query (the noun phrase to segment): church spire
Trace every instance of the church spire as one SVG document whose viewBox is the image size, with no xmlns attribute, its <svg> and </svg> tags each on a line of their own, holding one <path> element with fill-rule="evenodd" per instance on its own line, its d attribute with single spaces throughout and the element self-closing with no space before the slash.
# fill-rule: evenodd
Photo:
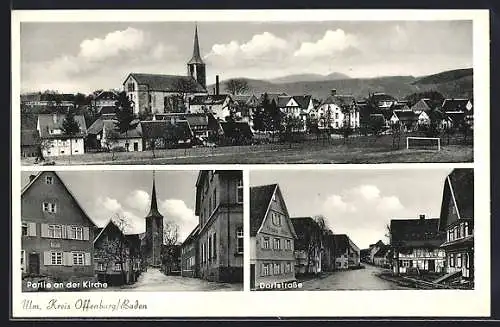
<svg viewBox="0 0 500 327">
<path fill-rule="evenodd" d="M 148 213 L 147 217 L 158 217 L 162 216 L 158 210 L 157 201 L 156 191 L 155 184 L 155 173 L 153 170 L 153 180 L 152 189 L 151 202 L 149 214 Z"/>
<path fill-rule="evenodd" d="M 193 49 L 193 54 L 191 60 L 187 63 L 190 64 L 204 64 L 204 63 L 201 57 L 200 52 L 198 36 L 197 28 L 197 24 L 196 23 L 195 28 L 194 42 Z"/>
</svg>

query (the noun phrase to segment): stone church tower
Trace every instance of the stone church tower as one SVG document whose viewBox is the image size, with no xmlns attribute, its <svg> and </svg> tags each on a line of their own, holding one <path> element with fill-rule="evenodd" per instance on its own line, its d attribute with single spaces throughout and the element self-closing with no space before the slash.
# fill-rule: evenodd
<svg viewBox="0 0 500 327">
<path fill-rule="evenodd" d="M 188 76 L 192 77 L 201 85 L 206 89 L 206 66 L 201 57 L 200 52 L 198 37 L 197 26 L 195 28 L 194 42 L 193 53 L 192 57 L 187 64 L 188 72 Z"/>
<path fill-rule="evenodd" d="M 145 219 L 146 221 L 146 231 L 144 239 L 145 240 L 144 249 L 144 253 L 146 261 L 148 266 L 152 266 L 159 267 L 161 264 L 161 253 L 163 241 L 163 217 L 158 209 L 157 202 L 154 173 L 153 174 L 153 182 L 151 199 L 150 210 L 148 214 Z"/>
</svg>

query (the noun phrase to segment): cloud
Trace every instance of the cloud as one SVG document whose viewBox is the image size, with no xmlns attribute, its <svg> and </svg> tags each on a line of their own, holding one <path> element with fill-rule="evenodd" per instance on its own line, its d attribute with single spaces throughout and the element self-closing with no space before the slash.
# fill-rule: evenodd
<svg viewBox="0 0 500 327">
<path fill-rule="evenodd" d="M 355 189 L 355 193 L 361 195 L 364 199 L 369 200 L 374 200 L 379 198 L 380 196 L 380 191 L 377 186 L 371 185 L 362 185 Z"/>
<path fill-rule="evenodd" d="M 143 31 L 130 27 L 122 31 L 116 31 L 109 33 L 103 38 L 86 39 L 81 42 L 79 56 L 91 61 L 96 60 L 100 60 L 119 55 L 122 51 L 133 51 L 143 48 L 145 41 L 145 36 Z"/>
<path fill-rule="evenodd" d="M 404 209 L 404 207 L 397 196 L 388 196 L 386 197 L 382 197 L 377 205 L 377 209 L 380 211 L 395 211 Z"/>
<path fill-rule="evenodd" d="M 322 38 L 314 42 L 304 42 L 300 45 L 299 49 L 294 52 L 294 57 L 304 57 L 309 58 L 331 56 L 349 49 L 356 47 L 357 43 L 357 39 L 354 35 L 345 33 L 342 29 L 336 29 L 335 31 L 327 30 Z"/>
<path fill-rule="evenodd" d="M 149 193 L 146 192 L 142 190 L 134 190 L 128 195 L 126 200 L 128 205 L 132 208 L 136 209 L 141 212 L 145 212 L 147 210 L 150 203 L 150 198 Z"/>
<path fill-rule="evenodd" d="M 97 206 L 99 206 L 110 212 L 117 212 L 122 209 L 122 207 L 120 203 L 115 199 L 114 199 L 107 197 L 103 198 L 99 197 L 97 200 Z"/>
<path fill-rule="evenodd" d="M 345 202 L 342 196 L 338 195 L 332 195 L 327 198 L 327 199 L 324 204 L 324 209 L 327 211 L 332 211 L 351 212 L 355 212 L 356 208 L 354 204 Z"/>
<path fill-rule="evenodd" d="M 204 57 L 209 61 L 217 63 L 234 64 L 247 60 L 266 59 L 269 55 L 273 55 L 275 58 L 286 53 L 289 48 L 289 44 L 286 40 L 268 32 L 262 32 L 264 33 L 253 35 L 249 41 L 241 44 L 238 41 L 234 40 L 224 44 L 214 44 L 211 49 L 211 51 Z"/>
<path fill-rule="evenodd" d="M 188 207 L 184 201 L 179 199 L 167 199 L 159 203 L 159 209 L 165 216 L 164 220 L 176 223 L 179 227 L 179 235 L 180 241 L 184 240 L 187 236 L 194 228 L 198 222 L 198 217 L 194 214 L 194 210 Z"/>
</svg>

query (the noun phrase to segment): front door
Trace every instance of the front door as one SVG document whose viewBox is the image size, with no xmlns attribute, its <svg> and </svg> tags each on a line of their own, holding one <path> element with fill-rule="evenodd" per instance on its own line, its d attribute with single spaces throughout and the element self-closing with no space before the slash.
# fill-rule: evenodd
<svg viewBox="0 0 500 327">
<path fill-rule="evenodd" d="M 39 275 L 40 257 L 41 256 L 37 253 L 31 253 L 29 256 L 29 260 L 28 273 L 30 274 Z"/>
<path fill-rule="evenodd" d="M 253 289 L 255 288 L 255 264 L 251 264 L 250 271 L 250 288 Z"/>
<path fill-rule="evenodd" d="M 139 150 L 138 147 L 138 142 L 134 142 L 134 151 L 138 151 Z"/>
<path fill-rule="evenodd" d="M 428 271 L 431 272 L 435 272 L 435 261 L 433 260 L 428 260 Z"/>
</svg>

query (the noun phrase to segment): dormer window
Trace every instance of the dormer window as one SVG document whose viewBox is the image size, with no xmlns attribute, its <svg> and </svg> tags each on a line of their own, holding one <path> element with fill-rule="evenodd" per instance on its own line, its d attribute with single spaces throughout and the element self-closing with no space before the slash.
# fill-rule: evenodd
<svg viewBox="0 0 500 327">
<path fill-rule="evenodd" d="M 62 130 L 60 129 L 50 129 L 49 132 L 50 135 L 58 135 L 62 134 Z"/>
</svg>

